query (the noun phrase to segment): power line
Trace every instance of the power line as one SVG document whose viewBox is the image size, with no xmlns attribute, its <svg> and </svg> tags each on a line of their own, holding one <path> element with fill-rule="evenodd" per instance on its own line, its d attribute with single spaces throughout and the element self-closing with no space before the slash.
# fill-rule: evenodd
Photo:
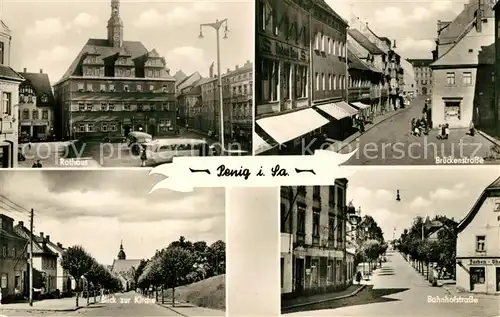
<svg viewBox="0 0 500 317">
<path fill-rule="evenodd" d="M 14 202 L 8 198 L 4 195 L 0 194 L 0 201 L 1 201 L 5 203 L 3 200 L 5 200 L 12 205 L 14 205 L 16 209 L 17 208 L 18 208 L 17 210 L 21 212 L 24 212 L 28 214 L 31 212 L 27 209 Z"/>
</svg>

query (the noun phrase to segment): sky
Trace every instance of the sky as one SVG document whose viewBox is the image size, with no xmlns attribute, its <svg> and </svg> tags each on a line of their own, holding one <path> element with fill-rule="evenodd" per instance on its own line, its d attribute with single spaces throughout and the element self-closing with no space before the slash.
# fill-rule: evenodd
<svg viewBox="0 0 500 317">
<path fill-rule="evenodd" d="M 157 249 L 162 249 L 183 235 L 187 240 L 196 241 L 203 240 L 210 244 L 220 239 L 225 241 L 225 190 L 216 188 L 210 189 L 196 189 L 190 193 L 181 193 L 163 189 L 147 194 L 155 183 L 164 177 L 156 175 L 148 176 L 149 170 L 123 171 L 74 171 L 7 171 L 0 173 L 0 186 L 2 194 L 25 209 L 34 208 L 34 225 L 36 233 L 42 232 L 54 242 L 60 242 L 64 246 L 81 245 L 101 263 L 110 265 L 116 257 L 122 239 L 127 259 L 144 259 L 152 257 Z M 29 213 L 14 211 L 5 205 L 0 198 L 0 211 L 19 221 L 25 221 L 25 226 L 29 226 Z"/>
<path fill-rule="evenodd" d="M 156 49 L 160 55 L 165 57 L 172 74 L 181 69 L 187 75 L 198 70 L 203 75 L 208 75 L 208 70 L 212 62 L 216 62 L 216 41 L 215 30 L 208 28 L 204 29 L 204 39 L 198 38 L 201 23 L 210 23 L 227 18 L 229 31 L 227 40 L 222 39 L 224 34 L 221 29 L 221 68 L 223 72 L 227 69 L 233 69 L 237 65 L 242 65 L 248 60 L 253 60 L 253 41 L 254 5 L 252 0 L 185 1 L 157 0 L 121 0 L 120 14 L 124 24 L 124 40 L 141 41 L 149 50 Z M 89 38 L 106 38 L 107 34 L 106 24 L 111 14 L 110 0 L 4 0 L 2 19 L 12 32 L 11 65 L 17 72 L 27 68 L 28 72 L 38 72 L 41 68 L 48 74 L 52 83 L 57 82 Z"/>
<path fill-rule="evenodd" d="M 388 0 L 325 0 L 329 5 L 346 20 L 350 22 L 353 16 L 368 24 L 369 28 L 377 35 L 381 37 L 387 37 L 392 40 L 396 40 L 397 51 L 405 58 L 423 58 L 432 59 L 432 55 L 431 51 L 435 48 L 435 39 L 437 36 L 437 20 L 450 21 L 460 13 L 468 0 Z"/>
<path fill-rule="evenodd" d="M 349 179 L 347 193 L 348 201 L 352 201 L 356 208 L 361 207 L 361 216 L 368 215 L 372 216 L 384 232 L 384 240 L 392 240 L 395 227 L 395 238 L 399 238 L 404 229 L 410 227 L 415 217 L 419 216 L 432 218 L 436 215 L 443 215 L 454 219 L 458 222 L 467 215 L 480 195 L 482 191 L 500 175 L 498 166 L 476 166 L 472 168 L 463 166 L 443 169 L 432 168 L 424 169 L 405 168 L 391 169 L 381 169 L 377 168 L 357 170 Z M 395 201 L 398 188 L 400 192 L 401 202 Z"/>
</svg>

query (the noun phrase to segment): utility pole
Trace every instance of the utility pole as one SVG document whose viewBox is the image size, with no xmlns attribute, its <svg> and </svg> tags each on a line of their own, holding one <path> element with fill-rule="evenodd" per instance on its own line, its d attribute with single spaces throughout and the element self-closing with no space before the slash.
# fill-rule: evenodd
<svg viewBox="0 0 500 317">
<path fill-rule="evenodd" d="M 33 231 L 34 209 L 31 209 L 30 216 L 30 237 L 29 258 L 29 262 L 30 260 L 29 267 L 29 305 L 33 307 Z"/>
</svg>

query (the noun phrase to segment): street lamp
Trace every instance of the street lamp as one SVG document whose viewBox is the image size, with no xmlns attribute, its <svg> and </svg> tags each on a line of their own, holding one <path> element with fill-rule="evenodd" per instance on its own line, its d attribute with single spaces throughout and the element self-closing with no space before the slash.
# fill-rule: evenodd
<svg viewBox="0 0 500 317">
<path fill-rule="evenodd" d="M 203 27 L 210 27 L 216 30 L 216 38 L 217 60 L 217 70 L 218 84 L 220 104 L 220 139 L 222 154 L 224 151 L 224 127 L 223 104 L 222 81 L 221 77 L 220 54 L 220 41 L 219 32 L 222 26 L 224 26 L 224 35 L 223 39 L 227 39 L 227 35 L 229 31 L 227 24 L 227 18 L 220 21 L 218 20 L 214 23 L 208 23 L 200 24 L 200 32 L 198 37 L 201 39 L 203 38 Z"/>
<path fill-rule="evenodd" d="M 400 195 L 400 191 L 398 189 L 397 192 L 396 201 L 399 202 L 401 201 Z"/>
</svg>

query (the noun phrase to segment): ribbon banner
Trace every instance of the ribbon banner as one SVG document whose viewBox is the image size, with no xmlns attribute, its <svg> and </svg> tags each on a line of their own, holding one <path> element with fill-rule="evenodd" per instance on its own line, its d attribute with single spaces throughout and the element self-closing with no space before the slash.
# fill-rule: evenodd
<svg viewBox="0 0 500 317">
<path fill-rule="evenodd" d="M 352 169 L 339 165 L 350 159 L 356 151 L 346 154 L 341 154 L 326 150 L 317 150 L 313 156 L 249 156 L 227 157 L 175 157 L 172 163 L 158 166 L 151 170 L 150 174 L 160 174 L 167 177 L 152 187 L 150 193 L 159 189 L 168 189 L 183 192 L 189 192 L 198 187 L 264 187 L 287 186 L 318 186 L 333 185 L 336 178 L 346 178 L 354 173 Z"/>
</svg>

